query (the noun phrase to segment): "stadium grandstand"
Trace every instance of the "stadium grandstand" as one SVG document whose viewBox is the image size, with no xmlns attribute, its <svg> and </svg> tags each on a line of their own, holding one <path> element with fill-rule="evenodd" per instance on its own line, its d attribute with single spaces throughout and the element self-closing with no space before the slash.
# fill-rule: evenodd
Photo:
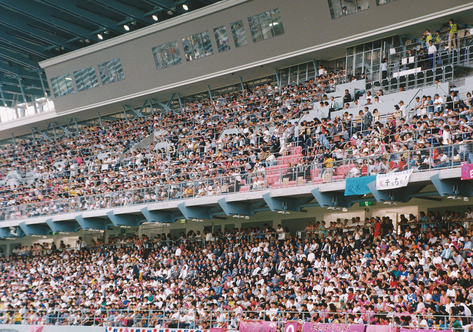
<svg viewBox="0 0 473 332">
<path fill-rule="evenodd" d="M 97 332 L 346 332 L 473 331 L 473 2 L 459 0 L 0 0 L 0 332 L 62 332 L 74 330 Z"/>
</svg>

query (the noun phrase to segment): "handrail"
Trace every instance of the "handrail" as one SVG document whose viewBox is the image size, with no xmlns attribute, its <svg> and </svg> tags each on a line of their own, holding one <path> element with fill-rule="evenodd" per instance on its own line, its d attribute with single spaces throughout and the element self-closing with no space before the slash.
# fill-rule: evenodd
<svg viewBox="0 0 473 332">
<path fill-rule="evenodd" d="M 392 309 L 377 311 L 366 310 L 351 312 L 345 312 L 337 308 L 341 303 L 332 304 L 334 309 L 327 308 L 322 310 L 316 309 L 309 311 L 283 311 L 278 308 L 253 310 L 246 310 L 241 302 L 249 303 L 248 299 L 235 302 L 226 300 L 217 310 L 202 309 L 193 307 L 179 310 L 161 309 L 145 309 L 137 307 L 131 304 L 119 305 L 125 309 L 106 309 L 107 304 L 95 309 L 78 308 L 52 309 L 4 309 L 0 310 L 0 324 L 11 325 L 43 325 L 122 327 L 155 328 L 178 329 L 196 329 L 205 330 L 209 328 L 226 328 L 232 330 L 238 330 L 239 323 L 243 320 L 258 321 L 271 321 L 276 323 L 279 330 L 283 330 L 286 322 L 297 321 L 301 323 L 327 323 L 361 325 L 388 325 L 395 328 L 401 327 L 409 329 L 428 328 L 439 329 L 448 327 L 452 317 L 456 320 L 470 322 L 472 317 L 463 315 L 441 315 L 423 314 L 419 312 L 410 313 L 403 306 L 399 306 L 402 311 L 396 311 Z M 400 320 L 405 317 L 410 317 L 410 325 L 401 324 Z"/>
</svg>

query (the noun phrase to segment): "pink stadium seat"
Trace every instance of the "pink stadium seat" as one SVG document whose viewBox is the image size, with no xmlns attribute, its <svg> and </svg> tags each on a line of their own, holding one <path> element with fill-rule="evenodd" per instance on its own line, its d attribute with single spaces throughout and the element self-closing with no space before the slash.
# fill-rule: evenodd
<svg viewBox="0 0 473 332">
<path fill-rule="evenodd" d="M 317 178 L 313 178 L 312 182 L 315 184 L 323 183 L 323 178 L 321 177 L 315 177 Z"/>
</svg>

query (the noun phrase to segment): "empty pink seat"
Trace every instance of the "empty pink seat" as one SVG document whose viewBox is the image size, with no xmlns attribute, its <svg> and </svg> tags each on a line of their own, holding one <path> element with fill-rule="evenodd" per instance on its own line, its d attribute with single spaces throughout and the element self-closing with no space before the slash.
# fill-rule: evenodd
<svg viewBox="0 0 473 332">
<path fill-rule="evenodd" d="M 332 179 L 335 181 L 339 181 L 344 179 L 344 176 L 342 175 L 335 175 L 337 176 L 333 176 Z"/>
<path fill-rule="evenodd" d="M 314 177 L 312 181 L 314 184 L 323 183 L 323 178 L 321 177 L 316 177 L 315 179 Z"/>
</svg>

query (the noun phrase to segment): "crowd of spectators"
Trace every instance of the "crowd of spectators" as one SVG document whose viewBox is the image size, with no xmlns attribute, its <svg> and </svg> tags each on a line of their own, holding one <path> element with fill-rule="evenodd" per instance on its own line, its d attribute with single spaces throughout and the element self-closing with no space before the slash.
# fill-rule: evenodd
<svg viewBox="0 0 473 332">
<path fill-rule="evenodd" d="M 441 329 L 468 330 L 472 319 L 473 292 L 472 229 L 473 214 L 469 208 L 463 215 L 453 211 L 420 213 L 419 217 L 402 215 L 396 228 L 389 217 L 343 220 L 339 219 L 326 225 L 322 222 L 308 223 L 303 238 L 292 235 L 279 225 L 275 229 L 266 224 L 264 228 L 240 229 L 201 233 L 191 231 L 176 238 L 163 234 L 150 239 L 145 235 L 110 239 L 87 244 L 80 237 L 75 248 L 66 247 L 63 242 L 43 248 L 39 243 L 30 248 L 19 248 L 12 257 L 0 259 L 0 323 L 17 324 L 94 325 L 106 326 L 171 327 L 203 329 L 217 326 L 236 330 L 241 319 L 267 320 L 281 322 L 288 320 L 360 324 L 370 324 Z"/>
<path fill-rule="evenodd" d="M 393 112 L 389 116 L 380 115 L 376 108 L 384 99 L 381 89 L 374 97 L 368 91 L 361 99 L 346 92 L 340 103 L 326 95 L 345 79 L 342 73 L 329 73 L 320 67 L 318 79 L 301 84 L 279 88 L 269 84 L 218 98 L 188 105 L 179 112 L 164 112 L 154 116 L 105 123 L 103 127 L 90 125 L 79 133 L 56 140 L 26 141 L 1 149 L 2 160 L 0 174 L 15 170 L 22 174 L 36 174 L 33 181 L 25 179 L 12 187 L 6 185 L 0 188 L 0 206 L 9 208 L 0 210 L 0 219 L 10 219 L 154 201 L 211 195 L 240 190 L 243 182 L 250 186 L 250 190 L 262 189 L 265 184 L 265 170 L 279 162 L 277 158 L 293 153 L 295 147 L 300 148 L 295 157 L 283 165 L 303 172 L 304 181 L 314 184 L 314 176 L 320 177 L 320 173 L 309 172 L 309 168 L 323 168 L 350 162 L 352 169 L 341 178 L 411 169 L 418 170 L 457 165 L 468 160 L 470 150 L 466 143 L 471 141 L 473 112 L 471 94 L 461 96 L 453 90 L 445 100 L 439 95 L 419 97 L 407 110 L 403 101 L 393 106 Z M 154 144 L 131 152 L 130 148 L 153 131 L 162 140 L 169 143 L 168 148 L 156 149 Z M 324 116 L 298 122 L 308 112 L 316 112 Z M 350 109 L 359 106 L 362 99 L 364 108 L 354 115 Z M 237 128 L 239 133 L 221 134 L 227 128 Z M 333 115 L 341 107 L 346 109 L 343 115 Z M 140 194 L 126 194 L 126 190 L 138 190 Z M 108 154 L 102 159 L 98 159 L 99 153 Z M 104 197 L 98 194 L 116 194 Z"/>
</svg>

